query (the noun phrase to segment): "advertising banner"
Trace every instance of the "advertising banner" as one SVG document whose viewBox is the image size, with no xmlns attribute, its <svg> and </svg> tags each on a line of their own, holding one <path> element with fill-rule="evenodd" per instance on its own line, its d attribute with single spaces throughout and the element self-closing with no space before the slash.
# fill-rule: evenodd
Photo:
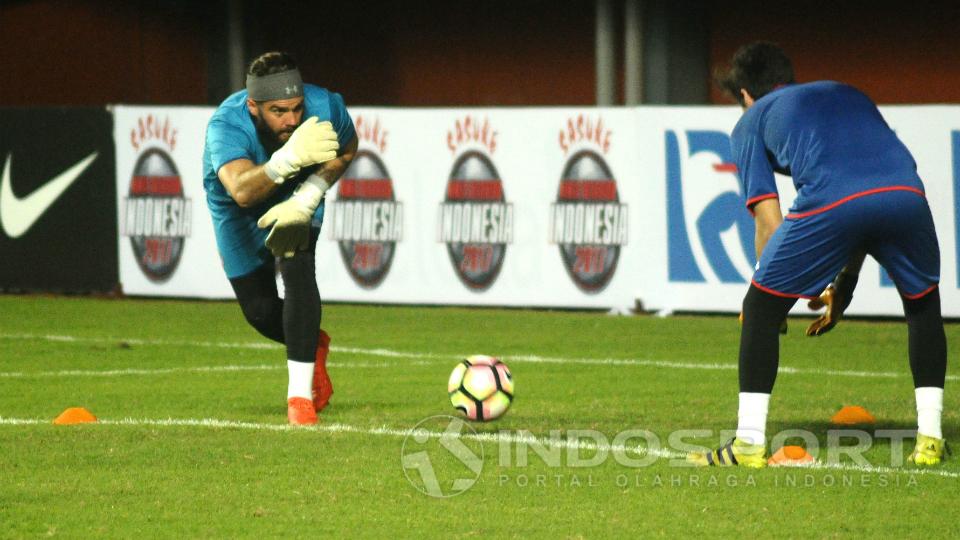
<svg viewBox="0 0 960 540">
<path fill-rule="evenodd" d="M 647 253 L 643 279 L 637 284 L 636 294 L 647 308 L 668 311 L 738 311 L 756 264 L 753 220 L 744 207 L 744 199 L 730 153 L 729 134 L 741 114 L 738 107 L 672 107 L 668 108 L 639 108 L 636 112 L 640 129 L 637 147 L 648 160 L 643 166 L 661 181 L 649 184 L 649 195 L 662 202 L 653 209 L 658 215 L 647 226 L 654 227 L 658 249 Z M 941 294 L 945 316 L 960 316 L 960 277 L 958 273 L 960 194 L 958 135 L 960 128 L 960 106 L 886 106 L 880 111 L 915 157 L 935 222 L 941 251 Z M 893 282 L 872 257 L 867 257 L 849 313 L 864 315 L 902 315 L 902 305 Z M 790 178 L 777 175 L 781 209 L 786 213 L 796 195 Z M 809 313 L 803 300 L 794 309 L 794 313 Z"/>
<path fill-rule="evenodd" d="M 120 278 L 123 291 L 130 295 L 195 297 L 200 298 L 231 298 L 233 292 L 224 274 L 214 239 L 212 222 L 207 211 L 202 179 L 202 156 L 206 124 L 213 112 L 211 107 L 148 107 L 116 106 L 114 132 L 117 146 L 116 163 L 116 211 L 119 235 L 114 238 L 119 256 Z"/>
<path fill-rule="evenodd" d="M 116 224 L 114 178 L 114 146 L 111 114 L 102 108 L 0 108 L 0 157 L 2 169 L 0 180 L 0 289 L 18 291 L 85 292 L 110 292 L 117 286 Z"/>
<path fill-rule="evenodd" d="M 742 112 L 737 107 L 640 107 L 628 108 L 401 109 L 351 108 L 359 140 L 358 156 L 328 195 L 324 226 L 317 248 L 317 277 L 323 299 L 352 302 L 628 309 L 640 303 L 645 310 L 738 312 L 756 263 L 753 219 L 747 211 L 730 150 L 729 134 Z M 155 107 L 116 107 L 115 122 L 120 279 L 127 294 L 227 298 L 233 293 L 223 274 L 202 187 L 201 166 L 204 131 L 213 108 Z M 900 106 L 881 110 L 916 158 L 936 223 L 941 248 L 943 313 L 960 317 L 960 275 L 957 268 L 960 195 L 960 107 Z M 874 260 L 867 258 L 850 314 L 899 315 L 902 308 L 894 285 Z M 777 177 L 781 208 L 786 212 L 796 195 L 790 177 Z M 806 311 L 802 301 L 794 311 Z"/>
<path fill-rule="evenodd" d="M 632 306 L 638 251 L 629 252 L 630 243 L 642 241 L 631 221 L 631 203 L 642 195 L 642 179 L 634 175 L 640 155 L 632 148 L 636 127 L 627 111 L 598 109 L 434 110 L 361 109 L 353 111 L 361 146 L 358 156 L 329 197 L 323 238 L 336 247 L 331 254 L 323 244 L 318 249 L 318 276 L 324 298 L 378 302 L 607 308 Z"/>
</svg>

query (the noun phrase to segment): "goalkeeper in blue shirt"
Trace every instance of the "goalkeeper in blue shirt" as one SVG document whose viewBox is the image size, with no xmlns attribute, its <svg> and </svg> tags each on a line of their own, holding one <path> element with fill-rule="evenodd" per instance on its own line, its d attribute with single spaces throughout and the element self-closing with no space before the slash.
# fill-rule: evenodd
<svg viewBox="0 0 960 540">
<path fill-rule="evenodd" d="M 217 109 L 207 127 L 203 159 L 204 186 L 222 264 L 247 321 L 264 336 L 285 344 L 288 362 L 288 421 L 296 425 L 316 424 L 318 412 L 326 406 L 334 390 L 325 367 L 330 337 L 320 329 L 321 302 L 315 276 L 315 249 L 324 212 L 324 193 L 339 179 L 355 155 L 358 146 L 354 126 L 340 95 L 303 82 L 294 59 L 287 53 L 268 52 L 255 59 L 249 66 L 245 89 L 228 97 Z M 279 299 L 274 269 L 279 268 L 286 294 Z"/>
<path fill-rule="evenodd" d="M 758 42 L 743 47 L 734 55 L 730 69 L 718 79 L 722 87 L 745 109 L 731 136 L 733 155 L 756 226 L 757 268 L 743 303 L 739 364 L 739 407 L 737 436 L 716 450 L 689 455 L 690 460 L 701 465 L 742 465 L 758 467 L 766 464 L 765 428 L 769 401 L 779 366 L 779 328 L 798 298 L 810 299 L 812 308 L 827 306 L 827 313 L 813 323 L 806 334 L 815 336 L 830 330 L 849 304 L 864 255 L 870 254 L 889 272 L 900 294 L 908 327 L 909 361 L 913 377 L 918 417 L 917 443 L 908 460 L 918 465 L 936 465 L 945 457 L 946 445 L 940 428 L 946 367 L 946 346 L 939 291 L 940 254 L 934 223 L 913 158 L 867 96 L 851 86 L 831 81 L 796 84 L 790 59 L 772 43 Z M 782 215 L 773 173 L 790 175 L 798 192 L 786 218 Z"/>
</svg>

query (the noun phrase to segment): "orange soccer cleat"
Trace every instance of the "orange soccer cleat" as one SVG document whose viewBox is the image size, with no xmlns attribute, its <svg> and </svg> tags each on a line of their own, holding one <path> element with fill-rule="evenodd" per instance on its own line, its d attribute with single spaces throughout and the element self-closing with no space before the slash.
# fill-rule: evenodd
<svg viewBox="0 0 960 540">
<path fill-rule="evenodd" d="M 327 372 L 326 363 L 329 352 L 330 338 L 326 331 L 320 330 L 319 335 L 319 342 L 316 350 L 314 376 L 312 389 L 313 397 L 313 402 L 316 412 L 321 412 L 328 404 L 333 392 L 333 388 L 331 380 Z"/>
<path fill-rule="evenodd" d="M 293 397 L 288 399 L 288 420 L 291 425 L 314 425 L 318 422 L 316 411 L 313 402 L 307 398 L 299 397 Z"/>
</svg>

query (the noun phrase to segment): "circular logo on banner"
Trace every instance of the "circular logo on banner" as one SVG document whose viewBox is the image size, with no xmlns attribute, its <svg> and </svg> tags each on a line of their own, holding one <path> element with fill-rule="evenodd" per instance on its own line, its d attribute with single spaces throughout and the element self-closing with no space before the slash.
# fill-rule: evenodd
<svg viewBox="0 0 960 540">
<path fill-rule="evenodd" d="M 492 161 L 485 154 L 475 151 L 468 151 L 461 155 L 454 164 L 448 180 L 445 199 L 441 209 L 440 230 L 440 241 L 446 243 L 451 261 L 458 276 L 466 286 L 475 291 L 483 291 L 491 286 L 500 271 L 505 255 L 507 244 L 512 242 L 513 222 L 512 205 L 505 202 L 503 185 Z"/>
<path fill-rule="evenodd" d="M 375 288 L 381 283 L 389 271 L 397 245 L 402 233 L 402 207 L 395 199 L 392 180 L 384 164 L 376 154 L 367 150 L 360 150 L 338 184 L 336 202 L 331 206 L 333 217 L 332 235 L 339 245 L 343 260 L 350 275 L 359 286 L 366 288 Z"/>
<path fill-rule="evenodd" d="M 122 233 L 130 238 L 132 248 L 140 269 L 152 282 L 163 282 L 169 279 L 176 269 L 181 259 L 186 237 L 190 235 L 191 219 L 190 200 L 185 198 L 181 178 L 173 160 L 163 150 L 152 148 L 142 153 L 136 163 L 130 183 L 128 197 L 124 200 L 125 210 L 124 221 L 121 225 Z"/>
<path fill-rule="evenodd" d="M 589 293 L 598 293 L 606 287 L 616 270 L 621 246 L 627 243 L 627 206 L 620 204 L 616 182 L 608 166 L 601 156 L 593 151 L 583 150 L 575 154 L 568 160 L 561 177 L 557 200 L 552 209 L 552 240 L 559 245 L 561 257 L 569 275 L 580 289 Z"/>
</svg>

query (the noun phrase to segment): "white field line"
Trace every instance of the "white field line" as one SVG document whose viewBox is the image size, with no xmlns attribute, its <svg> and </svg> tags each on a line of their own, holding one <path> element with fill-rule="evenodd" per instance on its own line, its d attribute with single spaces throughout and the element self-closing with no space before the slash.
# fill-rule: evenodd
<svg viewBox="0 0 960 540">
<path fill-rule="evenodd" d="M 433 438 L 448 436 L 487 443 L 514 445 L 538 445 L 545 448 L 575 449 L 609 453 L 636 454 L 640 456 L 654 456 L 660 459 L 684 459 L 684 454 L 669 450 L 639 446 L 611 445 L 576 439 L 572 440 L 503 432 L 493 433 L 463 433 L 457 434 L 419 429 L 400 429 L 384 426 L 373 428 L 367 428 L 338 423 L 318 425 L 314 427 L 298 427 L 282 424 L 244 422 L 214 419 L 143 419 L 126 418 L 117 420 L 99 419 L 97 423 L 101 425 L 144 427 L 194 427 L 224 429 L 240 429 L 256 431 L 290 432 L 307 433 L 314 432 L 341 433 L 402 438 L 414 435 L 423 435 Z M 948 478 L 960 478 L 960 472 L 946 471 L 939 469 L 910 469 L 880 466 L 863 466 L 851 464 L 826 464 L 818 461 L 798 468 L 817 470 L 834 470 L 875 474 L 900 474 L 936 476 Z M 52 425 L 50 420 L 0 417 L 0 426 L 21 426 Z M 685 466 L 685 470 L 718 470 L 714 469 L 696 469 Z"/>
<path fill-rule="evenodd" d="M 283 349 L 276 343 L 197 341 L 124 338 L 95 338 L 58 335 L 24 334 L 0 334 L 0 339 L 23 340 L 37 340 L 74 343 L 94 343 L 167 346 L 178 346 L 241 349 Z M 548 357 L 533 355 L 506 355 L 502 357 L 505 362 L 618 366 L 658 367 L 676 369 L 711 370 L 735 370 L 739 367 L 734 363 L 709 363 L 639 359 L 565 357 Z M 411 365 L 427 365 L 433 361 L 456 361 L 468 355 L 443 354 L 397 351 L 381 348 L 373 349 L 332 346 L 331 351 L 336 353 L 375 356 L 388 358 L 421 360 Z M 866 378 L 900 378 L 910 376 L 907 372 L 862 371 L 801 368 L 780 366 L 779 374 L 815 375 Z M 172 368 L 186 371 L 209 372 L 250 369 L 258 369 L 244 366 L 210 366 L 191 368 Z M 154 373 L 127 372 L 129 370 L 115 370 L 109 375 L 142 374 Z M 36 376 L 13 371 L 14 375 L 0 373 L 0 377 Z M 380 367 L 372 365 L 368 366 L 352 363 L 342 363 L 342 367 Z M 65 375 L 84 375 L 76 371 L 64 372 L 51 372 Z M 946 380 L 960 380 L 959 376 L 947 375 Z M 101 372 L 92 372 L 96 375 Z"/>
<path fill-rule="evenodd" d="M 9 378 L 77 377 L 99 377 L 159 375 L 181 373 L 207 373 L 287 370 L 286 362 L 277 364 L 204 366 L 188 367 L 156 368 L 137 368 L 106 370 L 69 370 L 34 372 L 0 372 L 0 379 Z M 353 362 L 348 363 L 334 362 L 328 362 L 327 367 L 346 368 L 394 368 L 396 364 L 387 363 Z M 429 365 L 428 363 L 415 361 L 404 365 Z"/>
</svg>

